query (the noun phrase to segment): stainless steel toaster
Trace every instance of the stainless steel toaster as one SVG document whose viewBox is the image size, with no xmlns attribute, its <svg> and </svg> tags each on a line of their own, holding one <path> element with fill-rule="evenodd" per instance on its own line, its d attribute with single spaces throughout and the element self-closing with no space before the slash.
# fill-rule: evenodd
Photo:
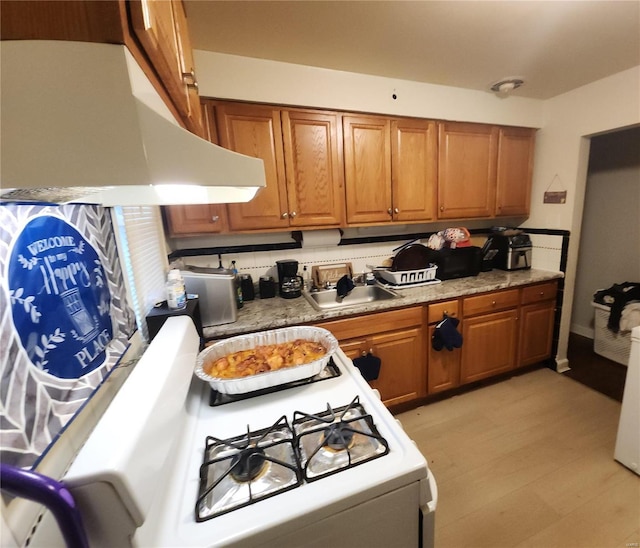
<svg viewBox="0 0 640 548">
<path fill-rule="evenodd" d="M 188 294 L 197 294 L 199 298 L 201 318 L 203 327 L 212 326 L 235 322 L 237 318 L 235 276 L 231 271 L 217 268 L 188 267 L 180 272 L 185 282 L 185 287 Z"/>
</svg>

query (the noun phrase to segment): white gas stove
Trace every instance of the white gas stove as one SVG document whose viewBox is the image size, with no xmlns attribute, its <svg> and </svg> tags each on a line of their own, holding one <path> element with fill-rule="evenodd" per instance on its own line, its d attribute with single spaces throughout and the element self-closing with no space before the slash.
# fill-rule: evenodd
<svg viewBox="0 0 640 548">
<path fill-rule="evenodd" d="M 328 368 L 315 378 L 277 391 L 239 400 L 218 397 L 205 382 L 192 376 L 199 339 L 188 317 L 169 318 L 97 426 L 63 480 L 78 503 L 92 546 L 258 546 L 432 546 L 437 489 L 424 457 L 342 351 L 338 350 Z"/>
</svg>

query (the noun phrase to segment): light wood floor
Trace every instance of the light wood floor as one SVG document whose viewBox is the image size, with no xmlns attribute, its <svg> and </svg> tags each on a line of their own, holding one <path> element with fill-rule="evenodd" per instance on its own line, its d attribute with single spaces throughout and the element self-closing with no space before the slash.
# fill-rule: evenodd
<svg viewBox="0 0 640 548">
<path fill-rule="evenodd" d="M 436 548 L 560 547 L 565 548 L 627 548 L 640 546 L 640 478 L 612 459 L 621 403 L 548 369 L 541 369 L 506 381 L 397 415 L 406 430 L 427 458 L 438 485 L 439 493 L 436 515 Z"/>
</svg>

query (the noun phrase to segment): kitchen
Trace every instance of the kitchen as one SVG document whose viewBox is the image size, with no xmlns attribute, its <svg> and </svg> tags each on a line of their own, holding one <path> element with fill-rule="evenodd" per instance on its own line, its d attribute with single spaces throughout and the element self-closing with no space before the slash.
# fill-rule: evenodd
<svg viewBox="0 0 640 548">
<path fill-rule="evenodd" d="M 572 234 L 566 271 L 565 302 L 570 302 L 574 265 L 572 252 L 580 226 L 580 176 L 588 146 L 585 136 L 637 123 L 638 119 L 635 97 L 637 70 L 626 71 L 572 92 L 542 102 L 514 95 L 502 101 L 487 93 L 386 79 L 323 70 L 196 51 L 196 61 L 201 96 L 223 97 L 249 101 L 307 105 L 318 107 L 443 119 L 463 119 L 468 121 L 544 128 L 538 132 L 530 214 L 523 227 L 569 230 Z M 567 190 L 567 204 L 543 204 L 542 195 L 555 180 L 552 190 Z M 559 369 L 566 358 L 566 340 L 569 318 L 562 317 L 558 350 Z M 338 255 L 326 258 L 331 262 L 342 261 L 354 255 L 347 245 L 331 249 Z M 544 255 L 549 246 L 543 241 L 534 250 L 534 262 Z M 318 251 L 308 251 L 312 258 L 300 257 L 303 262 L 318 262 Z M 549 266 L 535 262 L 534 267 L 558 271 L 557 262 Z M 243 270 L 243 258 L 251 255 L 241 254 L 233 257 Z M 428 225 L 423 232 L 434 232 L 445 226 Z M 293 85 L 273 87 L 273 81 L 297 83 Z M 556 243 L 552 255 L 556 261 L 560 254 L 560 246 Z M 251 74 L 251 85 L 243 84 L 243 75 Z M 221 236 L 214 245 L 225 245 L 225 237 Z M 200 247 L 190 239 L 188 248 Z M 245 240 L 252 238 L 245 235 L 236 237 Z M 234 238 L 228 245 L 238 244 Z M 398 99 L 391 98 L 392 91 Z M 370 91 L 380 90 L 379 95 Z"/>
</svg>

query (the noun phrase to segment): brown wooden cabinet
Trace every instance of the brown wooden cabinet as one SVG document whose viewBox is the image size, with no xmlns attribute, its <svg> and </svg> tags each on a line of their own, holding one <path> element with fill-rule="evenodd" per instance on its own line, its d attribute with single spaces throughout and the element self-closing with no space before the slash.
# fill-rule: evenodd
<svg viewBox="0 0 640 548">
<path fill-rule="evenodd" d="M 228 229 L 226 207 L 223 205 L 215 204 L 217 205 L 183 205 L 166 207 L 165 210 L 168 231 L 170 236 L 177 237 L 188 236 L 200 234 L 212 234 L 224 232 Z"/>
<path fill-rule="evenodd" d="M 182 0 L 153 1 L 149 0 L 110 0 L 106 1 L 84 0 L 64 0 L 53 2 L 48 0 L 24 1 L 6 1 L 2 2 L 1 34 L 3 39 L 39 39 L 81 41 L 122 44 L 126 45 L 174 114 L 186 128 L 199 135 L 204 135 L 196 82 L 193 70 L 192 49 Z"/>
<path fill-rule="evenodd" d="M 390 120 L 384 117 L 370 116 L 343 116 L 344 140 L 344 161 L 347 223 L 352 224 L 378 223 L 392 220 L 391 179 L 391 159 Z"/>
<path fill-rule="evenodd" d="M 551 281 L 431 303 L 423 307 L 414 307 L 331 321 L 315 324 L 331 331 L 339 341 L 341 349 L 353 360 L 370 352 L 381 358 L 382 364 L 379 378 L 369 384 L 379 390 L 385 404 L 389 406 L 417 401 L 424 397 L 511 371 L 520 366 L 532 365 L 549 357 L 551 353 L 557 281 Z M 445 315 L 461 319 L 458 328 L 463 337 L 462 349 L 435 351 L 430 342 L 435 328 Z"/>
<path fill-rule="evenodd" d="M 438 155 L 438 201 L 439 205 L 438 218 L 443 219 L 454 219 L 486 217 L 493 217 L 494 211 L 496 180 L 496 160 L 498 140 L 498 128 L 490 125 L 453 122 L 441 122 L 439 126 Z"/>
<path fill-rule="evenodd" d="M 428 321 L 429 325 L 427 342 L 428 346 L 428 395 L 457 387 L 460 383 L 460 369 L 462 348 L 455 348 L 451 351 L 444 349 L 437 351 L 432 347 L 431 341 L 437 324 L 442 321 L 445 315 L 455 318 L 459 318 L 459 300 L 451 300 L 428 305 Z M 462 331 L 462 324 L 458 324 L 457 330 Z"/>
<path fill-rule="evenodd" d="M 460 383 L 462 384 L 490 377 L 514 368 L 516 363 L 517 355 L 519 289 L 513 289 L 488 294 L 466 297 L 462 300 L 463 312 L 463 340 Z"/>
<path fill-rule="evenodd" d="M 198 235 L 215 234 L 228 231 L 227 210 L 225 203 L 212 205 L 189 205 L 167 206 L 163 207 L 168 233 L 171 237 L 182 237 Z M 218 144 L 217 131 L 213 106 L 204 101 L 201 105 L 204 138 L 215 144 Z"/>
<path fill-rule="evenodd" d="M 289 222 L 291 227 L 336 227 L 344 222 L 344 190 L 342 164 L 342 133 L 340 125 L 340 115 L 334 113 L 299 110 L 283 110 L 282 115 L 287 195 L 289 210 Z"/>
<path fill-rule="evenodd" d="M 280 111 L 273 107 L 233 103 L 218 103 L 215 107 L 218 136 L 221 146 L 245 155 L 263 159 L 266 178 L 266 187 L 259 190 L 254 199 L 246 203 L 228 204 L 228 221 L 230 230 L 263 229 L 287 229 L 289 225 L 289 213 L 287 199 Z"/>
<path fill-rule="evenodd" d="M 532 128 L 501 127 L 478 124 L 451 122 L 439 123 L 438 217 L 442 219 L 512 216 L 524 216 L 529 215 L 535 132 Z"/>
<path fill-rule="evenodd" d="M 498 146 L 496 196 L 496 207 L 495 212 L 496 216 L 524 216 L 529 214 L 534 150 L 535 130 L 528 128 L 501 127 L 499 131 Z"/>
<path fill-rule="evenodd" d="M 557 287 L 557 282 L 553 281 L 542 284 L 537 284 L 523 288 L 521 297 L 520 322 L 520 329 L 517 365 L 521 367 L 543 361 L 551 356 Z"/>
<path fill-rule="evenodd" d="M 337 227 L 343 223 L 344 215 L 343 181 L 341 170 L 341 135 L 339 129 L 339 114 L 301 110 L 282 110 L 275 107 L 237 103 L 215 102 L 216 124 L 221 146 L 251 156 L 264 160 L 267 184 L 252 201 L 245 204 L 229 204 L 227 210 L 230 230 L 282 229 L 304 227 Z"/>
<path fill-rule="evenodd" d="M 379 116 L 345 116 L 343 120 L 347 222 L 351 224 L 377 224 L 390 221 L 401 222 L 423 222 L 435 219 L 437 162 L 437 125 L 433 121 L 417 119 L 391 119 Z"/>
<path fill-rule="evenodd" d="M 370 352 L 381 359 L 381 367 L 378 379 L 369 383 L 372 387 L 378 389 L 386 406 L 409 402 L 426 395 L 426 369 L 424 333 L 422 325 L 422 307 L 413 307 L 405 309 L 374 314 L 362 317 L 325 322 L 316 325 L 326 328 L 334 334 L 348 357 L 353 359 Z"/>
<path fill-rule="evenodd" d="M 435 121 L 415 119 L 398 119 L 391 122 L 392 172 L 392 221 L 403 222 L 419 221 L 421 222 L 436 220 L 437 200 L 437 126 Z"/>
</svg>

